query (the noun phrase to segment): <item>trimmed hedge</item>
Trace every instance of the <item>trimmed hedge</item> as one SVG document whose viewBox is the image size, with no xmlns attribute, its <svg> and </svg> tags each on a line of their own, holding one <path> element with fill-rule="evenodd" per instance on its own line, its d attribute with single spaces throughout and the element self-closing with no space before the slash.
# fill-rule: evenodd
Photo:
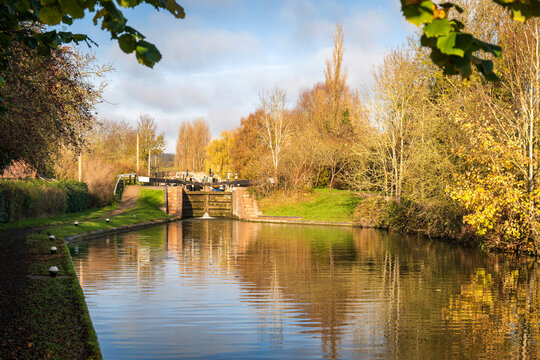
<svg viewBox="0 0 540 360">
<path fill-rule="evenodd" d="M 87 184 L 74 181 L 47 181 L 30 179 L 32 180 L 0 180 L 0 223 L 4 223 L 32 218 L 57 215 L 72 212 L 81 211 L 87 209 L 89 194 Z"/>
</svg>

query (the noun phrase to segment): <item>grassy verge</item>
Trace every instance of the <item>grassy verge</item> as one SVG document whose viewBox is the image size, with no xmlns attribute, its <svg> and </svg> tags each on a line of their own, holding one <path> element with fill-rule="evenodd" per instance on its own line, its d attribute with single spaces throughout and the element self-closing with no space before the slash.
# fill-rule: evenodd
<svg viewBox="0 0 540 360">
<path fill-rule="evenodd" d="M 85 218 L 86 219 L 90 219 L 102 217 L 106 217 L 110 212 L 116 209 L 117 204 L 95 209 L 89 209 L 81 212 L 65 214 L 51 217 L 30 219 L 13 222 L 4 224 L 0 224 L 0 231 L 6 230 L 26 228 L 31 228 L 55 225 L 65 223 L 71 223 L 77 219 Z"/>
<path fill-rule="evenodd" d="M 66 223 L 51 227 L 49 231 L 57 237 L 63 238 L 74 235 L 97 230 L 101 230 L 116 227 L 124 226 L 147 221 L 154 220 L 164 219 L 168 217 L 160 208 L 163 204 L 163 191 L 150 189 L 141 189 L 138 198 L 136 207 L 125 211 L 120 214 L 110 218 L 110 223 L 105 222 L 106 214 L 99 217 L 89 217 L 81 216 L 73 218 L 74 221 L 78 221 L 79 225 L 75 227 L 72 222 Z"/>
<path fill-rule="evenodd" d="M 75 273 L 68 248 L 64 241 L 65 237 L 89 231 L 127 225 L 152 220 L 168 218 L 159 208 L 163 203 L 163 190 L 141 189 L 136 207 L 110 218 L 110 223 L 106 223 L 105 218 L 112 208 L 101 209 L 94 211 L 78 213 L 50 219 L 39 219 L 41 226 L 52 225 L 40 233 L 29 235 L 26 241 L 26 246 L 29 280 L 20 300 L 24 309 L 14 325 L 23 328 L 28 335 L 27 346 L 18 353 L 24 358 L 85 359 L 100 359 L 101 355 L 97 338 L 86 305 L 83 293 Z M 58 267 L 59 271 L 56 278 L 48 278 L 48 268 L 53 265 Z M 58 254 L 50 255 L 50 248 L 53 244 L 58 248 Z M 50 241 L 46 232 L 52 232 L 56 237 L 55 241 Z M 71 222 L 75 220 L 80 223 L 76 228 Z"/>
<path fill-rule="evenodd" d="M 281 192 L 275 193 L 268 197 L 259 200 L 259 205 L 264 215 L 279 216 L 296 216 L 301 217 L 307 220 L 335 222 L 352 222 L 354 211 L 361 197 L 349 191 L 330 189 L 316 189 L 310 193 L 293 196 Z"/>
</svg>

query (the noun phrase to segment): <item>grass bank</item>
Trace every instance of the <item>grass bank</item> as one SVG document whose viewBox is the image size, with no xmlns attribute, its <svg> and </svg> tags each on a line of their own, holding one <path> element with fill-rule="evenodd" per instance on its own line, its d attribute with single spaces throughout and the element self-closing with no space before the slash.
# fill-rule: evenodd
<svg viewBox="0 0 540 360">
<path fill-rule="evenodd" d="M 277 216 L 290 216 L 301 217 L 306 220 L 333 222 L 352 222 L 355 209 L 360 200 L 360 196 L 352 192 L 344 190 L 326 189 L 314 189 L 313 191 L 297 194 L 293 194 L 282 192 L 276 192 L 265 198 L 259 199 L 259 205 L 264 215 Z"/>
<path fill-rule="evenodd" d="M 26 273 L 23 288 L 14 300 L 19 310 L 9 325 L 17 329 L 14 334 L 24 334 L 24 340 L 14 339 L 12 343 L 17 345 L 17 349 L 10 349 L 10 354 L 15 354 L 17 358 L 90 359 L 100 359 L 101 355 L 98 342 L 78 280 L 64 238 L 85 232 L 123 226 L 152 220 L 163 219 L 168 217 L 160 208 L 163 204 L 163 190 L 141 189 L 136 206 L 110 218 L 109 224 L 104 220 L 114 207 L 109 207 L 49 218 L 31 220 L 10 224 L 12 229 L 27 226 L 47 226 L 38 232 L 30 234 L 26 238 L 23 260 Z M 48 270 L 50 266 L 57 266 L 59 270 L 57 278 L 50 278 Z M 49 248 L 54 245 L 58 250 L 57 254 L 52 255 Z M 46 232 L 54 234 L 56 239 L 52 242 Z M 79 221 L 79 226 L 75 227 L 72 221 Z"/>
</svg>

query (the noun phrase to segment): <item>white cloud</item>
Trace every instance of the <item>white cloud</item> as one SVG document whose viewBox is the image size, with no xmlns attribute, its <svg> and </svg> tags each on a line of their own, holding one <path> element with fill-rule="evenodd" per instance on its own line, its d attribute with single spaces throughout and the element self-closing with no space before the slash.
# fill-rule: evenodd
<svg viewBox="0 0 540 360">
<path fill-rule="evenodd" d="M 245 23 L 227 24 L 226 19 L 241 17 L 248 11 L 246 2 L 239 4 L 240 0 L 230 0 L 224 4 L 216 0 L 209 0 L 201 3 L 191 0 L 183 2 L 187 11 L 194 6 L 202 7 L 210 14 L 224 12 L 209 19 L 196 14 L 183 21 L 177 21 L 160 13 L 146 16 L 148 28 L 143 31 L 158 46 L 164 58 L 152 71 L 137 63 L 134 56 L 123 54 L 113 42 L 105 53 L 105 60 L 116 62 L 118 71 L 111 76 L 111 84 L 105 91 L 106 102 L 98 106 L 100 116 L 127 119 L 134 124 L 140 113 L 147 113 L 156 118 L 160 131 L 164 131 L 168 142 L 168 151 L 174 151 L 177 129 L 182 120 L 189 120 L 201 116 L 208 118 L 213 136 L 217 136 L 223 130 L 238 126 L 240 119 L 256 109 L 261 91 L 278 86 L 287 92 L 289 104 L 293 107 L 300 90 L 307 88 L 324 79 L 325 59 L 331 56 L 332 36 L 336 21 L 343 23 L 345 35 L 345 65 L 348 71 L 349 85 L 355 88 L 368 81 L 372 65 L 379 63 L 391 37 L 403 38 L 401 32 L 410 31 L 401 23 L 389 22 L 388 14 L 377 10 L 345 8 L 343 4 L 327 0 L 317 2 L 306 0 L 287 1 L 275 14 L 276 18 L 245 18 Z"/>
</svg>

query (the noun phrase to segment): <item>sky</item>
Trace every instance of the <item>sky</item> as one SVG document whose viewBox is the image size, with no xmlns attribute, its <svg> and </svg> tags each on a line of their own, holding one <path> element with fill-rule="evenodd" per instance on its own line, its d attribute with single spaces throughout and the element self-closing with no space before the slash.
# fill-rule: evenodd
<svg viewBox="0 0 540 360">
<path fill-rule="evenodd" d="M 89 16 L 75 22 L 69 31 L 87 33 L 99 46 L 88 49 L 85 44 L 81 50 L 94 52 L 100 63 L 113 65 L 117 69 L 106 76 L 108 84 L 104 92 L 104 101 L 97 106 L 98 118 L 124 119 L 135 125 L 140 114 L 148 114 L 153 117 L 167 140 L 167 152 L 174 152 L 178 128 L 181 122 L 203 117 L 208 120 L 213 138 L 224 131 L 239 126 L 241 118 L 256 110 L 260 102 L 260 95 L 277 87 L 286 91 L 288 107 L 294 107 L 300 91 L 324 80 L 325 60 L 331 57 L 334 30 L 337 23 L 342 23 L 344 32 L 344 62 L 350 88 L 359 89 L 369 84 L 371 69 L 382 61 L 385 52 L 406 42 L 408 36 L 413 34 L 415 28 L 404 20 L 400 12 L 399 0 L 288 0 L 283 1 L 241 0 L 176 0 L 186 11 L 186 19 L 177 19 L 166 11 L 158 11 L 147 5 L 141 5 L 134 9 L 123 10 L 129 24 L 146 36 L 146 40 L 155 44 L 164 58 L 151 69 L 139 64 L 133 55 L 123 53 L 109 35 L 93 25 Z"/>
</svg>

